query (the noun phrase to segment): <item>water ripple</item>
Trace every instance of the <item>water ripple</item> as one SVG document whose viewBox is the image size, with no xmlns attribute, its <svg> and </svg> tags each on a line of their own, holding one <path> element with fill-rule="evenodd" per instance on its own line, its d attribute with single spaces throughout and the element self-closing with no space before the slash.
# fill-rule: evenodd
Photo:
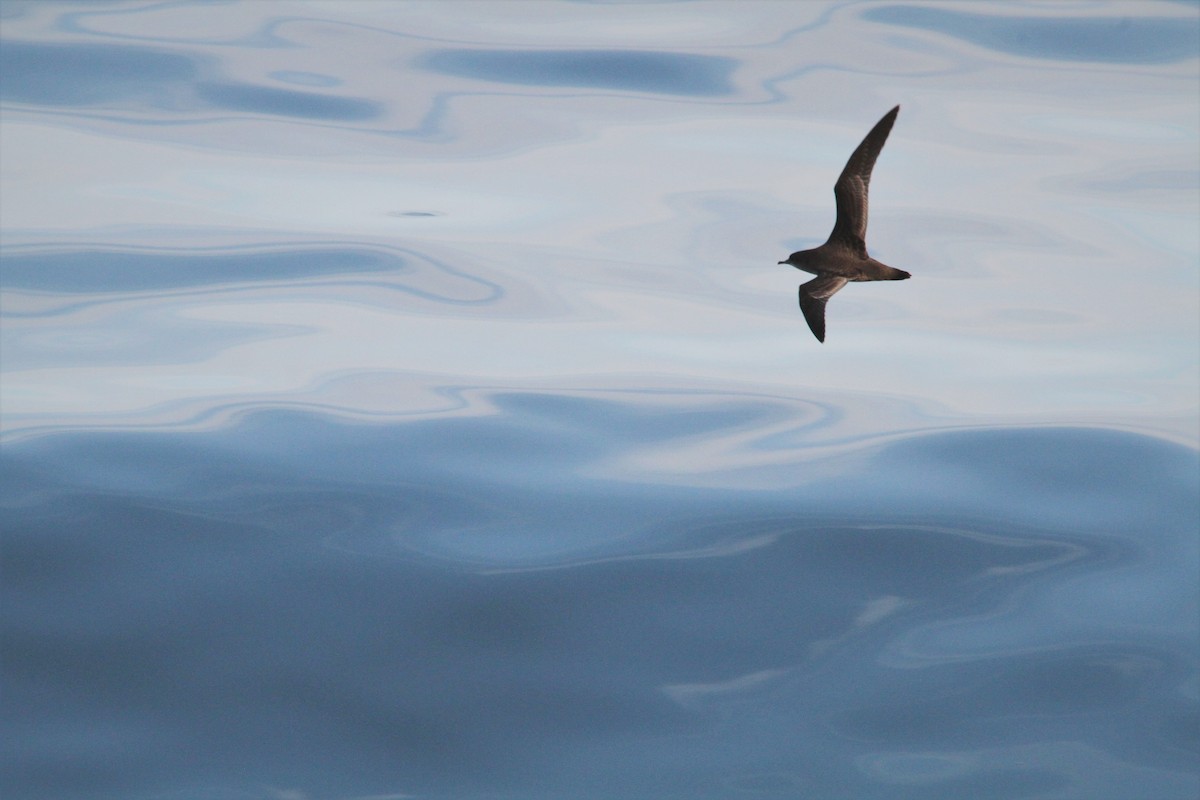
<svg viewBox="0 0 1200 800">
<path fill-rule="evenodd" d="M 688 96 L 720 96 L 734 93 L 728 79 L 737 63 L 732 59 L 691 54 L 625 50 L 513 51 L 487 50 L 442 50 L 427 53 L 417 62 L 421 67 L 441 74 L 523 85 L 581 87 L 637 91 Z"/>
<path fill-rule="evenodd" d="M 149 48 L 117 45 L 44 43 L 6 39 L 0 51 L 0 100 L 34 104 L 73 107 L 134 100 L 158 108 L 171 108 L 177 105 L 179 88 L 195 79 L 200 70 L 194 58 Z"/>
<path fill-rule="evenodd" d="M 772 419 L 752 408 L 675 399 L 666 406 L 547 395 L 496 397 L 499 413 L 394 424 L 353 424 L 326 415 L 262 410 L 204 432 L 58 434 L 8 444 L 3 462 L 9 702 L 21 704 L 65 690 L 107 699 L 100 709 L 156 707 L 152 720 L 127 718 L 122 740 L 136 747 L 123 775 L 184 770 L 183 751 L 224 761 L 237 751 L 310 781 L 295 750 L 349 766 L 336 780 L 345 789 L 388 780 L 366 755 L 383 730 L 388 764 L 403 766 L 411 788 L 456 786 L 454 776 L 495 776 L 494 763 L 512 764 L 516 773 L 591 758 L 598 738 L 639 785 L 652 785 L 666 763 L 712 764 L 703 781 L 735 782 L 766 774 L 727 749 L 733 740 L 793 764 L 797 750 L 826 757 L 825 768 L 806 767 L 802 785 L 972 787 L 1003 772 L 999 786 L 1076 784 L 1080 753 L 1013 773 L 1016 749 L 1068 735 L 1099 764 L 1137 763 L 1139 785 L 1170 795 L 1187 785 L 1196 709 L 1178 689 L 1193 673 L 1197 452 L 1145 437 L 1084 429 L 942 432 L 858 445 L 852 486 L 839 471 L 806 467 L 807 481 L 777 489 L 634 483 L 589 468 L 636 442 L 659 447 Z M 948 496 L 941 481 L 921 482 L 935 460 L 972 471 Z M 164 750 L 135 746 L 181 729 L 191 730 L 190 748 Z M 61 739 L 27 744 L 63 774 Z M 700 779 L 692 767 L 666 773 L 675 787 Z M 288 747 L 266 734 L 287 718 Z M 1061 512 L 1102 502 L 1089 518 Z M 238 700 L 236 720 L 223 714 L 231 692 Z M 1147 504 L 1158 510 L 1151 524 L 1138 526 Z M 590 786 L 586 773 L 571 773 L 571 786 Z M 992 643 L 976 647 L 969 626 Z"/>
<path fill-rule="evenodd" d="M 358 245 L 339 247 L 331 243 L 305 250 L 290 244 L 261 245 L 254 248 L 211 249 L 191 248 L 182 251 L 164 248 L 63 250 L 55 246 L 33 245 L 6 248 L 0 282 L 2 288 L 64 297 L 81 296 L 78 300 L 65 300 L 57 309 L 125 298 L 131 293 L 193 290 L 265 283 L 281 285 L 317 278 L 336 278 L 339 288 L 357 285 L 350 276 L 365 276 L 366 282 L 446 305 L 491 303 L 504 295 L 504 289 L 494 282 L 436 261 L 427 255 L 396 248 Z M 449 285 L 464 282 L 477 291 L 455 292 Z M 17 302 L 10 302 L 5 316 L 21 316 Z M 430 284 L 430 277 L 445 284 L 445 292 Z"/>
<path fill-rule="evenodd" d="M 862 13 L 866 20 L 943 33 L 986 48 L 1013 55 L 1059 61 L 1083 61 L 1116 64 L 1147 64 L 1174 63 L 1196 58 L 1200 53 L 1200 39 L 1193 18 L 1141 16 L 1069 16 L 1057 17 L 1036 15 L 1014 16 L 980 14 L 929 6 L 875 5 Z"/>
</svg>

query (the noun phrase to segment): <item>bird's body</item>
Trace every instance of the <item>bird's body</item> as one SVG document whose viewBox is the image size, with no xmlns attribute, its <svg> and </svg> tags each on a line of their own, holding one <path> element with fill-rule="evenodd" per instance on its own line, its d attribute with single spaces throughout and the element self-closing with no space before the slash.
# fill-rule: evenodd
<svg viewBox="0 0 1200 800">
<path fill-rule="evenodd" d="M 867 253 L 865 241 L 868 215 L 868 191 L 872 169 L 900 109 L 897 105 L 877 123 L 853 152 L 835 186 L 837 221 L 827 241 L 817 248 L 793 253 L 784 261 L 779 262 L 818 276 L 799 287 L 799 303 L 810 328 L 818 340 L 823 342 L 825 338 L 825 305 L 828 299 L 848 282 L 902 280 L 911 277 L 909 273 L 886 265 L 870 257 Z"/>
</svg>

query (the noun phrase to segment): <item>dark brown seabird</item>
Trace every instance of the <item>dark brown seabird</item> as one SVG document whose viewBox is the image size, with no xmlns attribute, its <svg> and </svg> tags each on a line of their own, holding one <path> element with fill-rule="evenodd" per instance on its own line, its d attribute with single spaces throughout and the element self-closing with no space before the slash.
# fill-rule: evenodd
<svg viewBox="0 0 1200 800">
<path fill-rule="evenodd" d="M 784 261 L 778 262 L 818 276 L 799 287 L 799 303 L 808 324 L 818 341 L 825 342 L 825 306 L 829 298 L 849 282 L 901 280 L 911 277 L 910 273 L 884 264 L 868 256 L 865 241 L 868 217 L 868 188 L 873 167 L 894 123 L 900 107 L 896 106 L 881 118 L 851 155 L 834 188 L 837 212 L 836 223 L 827 241 L 817 248 L 793 253 Z"/>
</svg>

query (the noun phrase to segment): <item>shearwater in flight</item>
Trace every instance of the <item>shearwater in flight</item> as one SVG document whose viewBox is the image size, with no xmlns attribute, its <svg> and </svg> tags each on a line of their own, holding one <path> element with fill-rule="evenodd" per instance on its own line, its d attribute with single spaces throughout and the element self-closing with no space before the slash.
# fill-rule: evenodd
<svg viewBox="0 0 1200 800">
<path fill-rule="evenodd" d="M 865 242 L 868 216 L 868 188 L 873 167 L 892 127 L 899 110 L 897 105 L 880 119 L 853 152 L 834 187 L 837 212 L 836 223 L 827 241 L 817 248 L 792 253 L 786 260 L 779 262 L 818 276 L 799 287 L 799 303 L 809 327 L 820 342 L 825 341 L 825 307 L 828 300 L 848 282 L 854 282 L 908 279 L 911 273 L 888 266 L 868 256 Z"/>
</svg>

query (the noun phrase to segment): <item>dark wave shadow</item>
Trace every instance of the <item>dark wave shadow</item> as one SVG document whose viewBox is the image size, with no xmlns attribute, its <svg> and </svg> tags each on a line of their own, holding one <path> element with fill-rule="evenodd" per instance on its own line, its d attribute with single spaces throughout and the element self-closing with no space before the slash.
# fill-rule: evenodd
<svg viewBox="0 0 1200 800">
<path fill-rule="evenodd" d="M 0 100 L 51 106 L 75 106 L 138 100 L 160 108 L 176 95 L 178 87 L 194 80 L 200 71 L 195 60 L 183 55 L 146 48 L 112 45 L 39 43 L 24 41 L 5 41 L 0 50 Z"/>
<path fill-rule="evenodd" d="M 110 106 L 116 104 L 133 104 L 156 110 L 183 111 L 207 109 L 231 112 L 246 112 L 299 119 L 349 122 L 375 119 L 383 116 L 383 105 L 370 100 L 248 83 L 206 78 L 212 70 L 209 59 L 129 45 L 5 41 L 0 51 L 0 101 L 55 107 Z"/>
<path fill-rule="evenodd" d="M 202 82 L 194 86 L 195 96 L 215 108 L 303 119 L 350 122 L 376 119 L 383 115 L 383 105 L 372 101 L 235 82 Z"/>
<path fill-rule="evenodd" d="M 1200 57 L 1200 35 L 1194 20 L 1152 16 L 1057 17 L 978 14 L 932 6 L 876 5 L 863 12 L 862 18 L 870 21 L 943 33 L 985 48 L 1018 56 L 1065 61 L 1084 61 L 1119 64 L 1151 64 L 1174 63 Z"/>
<path fill-rule="evenodd" d="M 309 277 L 378 272 L 403 272 L 408 267 L 403 260 L 369 251 L 294 250 L 279 252 L 239 252 L 218 254 L 114 251 L 91 250 L 78 252 L 37 253 L 5 255 L 0 273 L 0 284 L 3 288 L 65 293 L 126 292 L 210 286 L 233 283 L 294 280 Z"/>
<path fill-rule="evenodd" d="M 529 86 L 597 88 L 687 96 L 725 96 L 735 92 L 729 80 L 737 62 L 728 58 L 691 54 L 628 50 L 542 50 L 520 51 L 474 49 L 434 51 L 423 56 L 416 62 L 419 67 L 439 74 Z"/>
<path fill-rule="evenodd" d="M 251 249 L 220 251 L 188 250 L 125 250 L 91 249 L 71 251 L 37 247 L 7 248 L 0 264 L 0 288 L 68 295 L 101 295 L 296 281 L 335 277 L 346 283 L 350 276 L 360 276 L 392 289 L 443 303 L 464 304 L 492 302 L 504 295 L 504 288 L 492 281 L 465 272 L 413 251 L 350 246 L 325 246 L 306 248 L 293 246 L 274 249 Z M 416 279 L 432 274 L 470 285 L 475 290 L 464 297 L 455 297 L 452 286 L 424 286 Z"/>
</svg>

